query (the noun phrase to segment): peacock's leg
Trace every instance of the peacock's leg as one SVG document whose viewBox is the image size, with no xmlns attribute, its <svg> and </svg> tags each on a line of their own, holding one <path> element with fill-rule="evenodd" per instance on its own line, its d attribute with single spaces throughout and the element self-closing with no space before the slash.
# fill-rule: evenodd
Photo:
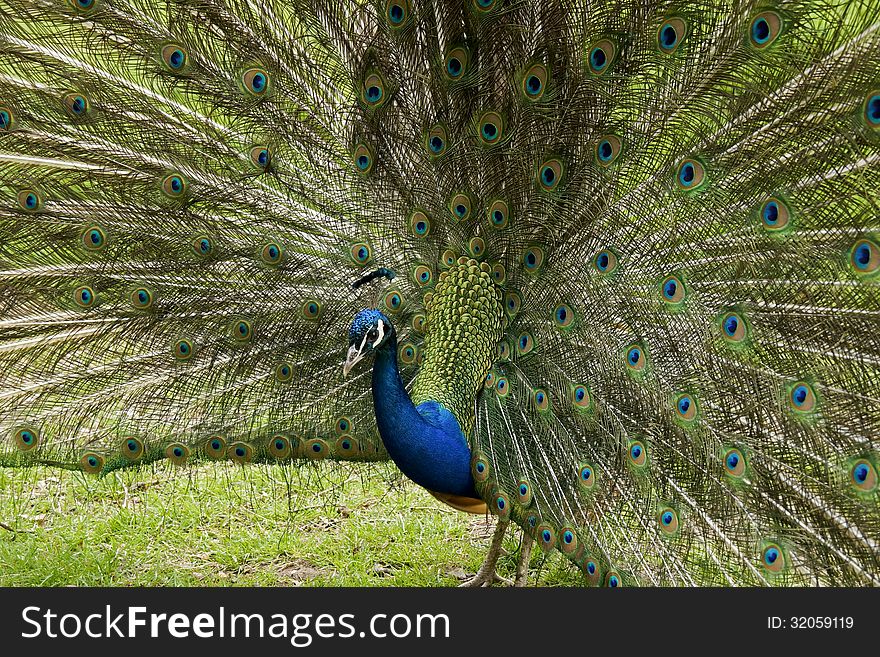
<svg viewBox="0 0 880 657">
<path fill-rule="evenodd" d="M 514 584 L 515 587 L 522 587 L 526 585 L 528 578 L 530 557 L 534 541 L 531 535 L 524 531 L 517 567 L 516 576 Z"/>
<path fill-rule="evenodd" d="M 501 553 L 503 540 L 509 521 L 505 520 L 499 520 L 492 538 L 489 551 L 484 561 L 479 570 L 473 578 L 459 585 L 461 587 L 475 587 L 490 586 L 496 581 L 509 584 L 510 582 L 496 574 L 495 569 L 498 559 Z"/>
</svg>

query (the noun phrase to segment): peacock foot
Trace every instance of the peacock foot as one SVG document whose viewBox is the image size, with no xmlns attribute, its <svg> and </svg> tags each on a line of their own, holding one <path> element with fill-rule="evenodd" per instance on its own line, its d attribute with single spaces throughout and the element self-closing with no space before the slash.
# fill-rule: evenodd
<svg viewBox="0 0 880 657">
<path fill-rule="evenodd" d="M 498 559 L 501 555 L 503 539 L 509 522 L 505 520 L 497 523 L 495 531 L 492 538 L 489 551 L 483 563 L 478 571 L 473 578 L 462 583 L 458 587 L 471 588 L 487 587 L 497 582 L 509 585 L 513 585 L 512 581 L 497 574 L 495 570 Z"/>
</svg>

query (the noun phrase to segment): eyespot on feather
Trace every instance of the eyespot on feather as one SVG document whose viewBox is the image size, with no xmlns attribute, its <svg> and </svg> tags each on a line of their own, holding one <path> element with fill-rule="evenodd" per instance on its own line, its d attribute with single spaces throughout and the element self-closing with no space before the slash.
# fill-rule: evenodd
<svg viewBox="0 0 880 657">
<path fill-rule="evenodd" d="M 777 40 L 783 30 L 784 22 L 781 16 L 774 11 L 763 11 L 752 18 L 749 24 L 749 42 L 752 47 L 761 50 L 768 47 Z"/>
<path fill-rule="evenodd" d="M 670 55 L 676 52 L 687 35 L 688 27 L 687 23 L 681 17 L 670 17 L 662 22 L 659 27 L 657 33 L 657 45 L 660 51 L 665 54 Z"/>
<path fill-rule="evenodd" d="M 544 96 L 549 79 L 549 73 L 547 67 L 540 63 L 535 63 L 525 70 L 521 77 L 520 84 L 520 89 L 525 99 L 529 101 L 538 101 Z"/>
<path fill-rule="evenodd" d="M 616 46 L 612 40 L 606 38 L 595 43 L 589 48 L 588 55 L 588 63 L 589 71 L 594 75 L 598 76 L 603 75 L 611 69 L 612 65 L 616 58 L 617 52 Z"/>
</svg>

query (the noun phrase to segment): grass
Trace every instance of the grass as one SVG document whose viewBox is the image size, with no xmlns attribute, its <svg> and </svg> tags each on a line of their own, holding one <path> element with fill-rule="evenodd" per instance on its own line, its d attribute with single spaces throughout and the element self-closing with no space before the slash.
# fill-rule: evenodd
<svg viewBox="0 0 880 657">
<path fill-rule="evenodd" d="M 478 569 L 488 545 L 495 521 L 450 510 L 418 487 L 402 479 L 390 464 L 322 464 L 299 469 L 275 465 L 244 468 L 227 464 L 182 468 L 164 465 L 134 473 L 127 472 L 102 479 L 40 467 L 22 470 L 0 469 L 0 586 L 454 586 Z M 581 585 L 580 575 L 557 554 L 546 557 L 537 550 L 532 559 L 531 585 Z M 520 532 L 509 532 L 498 571 L 509 578 L 514 572 Z"/>
</svg>

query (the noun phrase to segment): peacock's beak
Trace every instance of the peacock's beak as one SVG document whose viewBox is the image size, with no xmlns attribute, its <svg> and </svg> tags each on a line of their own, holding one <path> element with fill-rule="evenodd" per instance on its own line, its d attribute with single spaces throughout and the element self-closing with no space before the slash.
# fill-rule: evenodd
<svg viewBox="0 0 880 657">
<path fill-rule="evenodd" d="M 348 351 L 346 360 L 343 367 L 343 376 L 347 377 L 352 368 L 365 357 L 366 340 L 364 340 L 359 348 L 355 345 L 351 345 Z"/>
</svg>

